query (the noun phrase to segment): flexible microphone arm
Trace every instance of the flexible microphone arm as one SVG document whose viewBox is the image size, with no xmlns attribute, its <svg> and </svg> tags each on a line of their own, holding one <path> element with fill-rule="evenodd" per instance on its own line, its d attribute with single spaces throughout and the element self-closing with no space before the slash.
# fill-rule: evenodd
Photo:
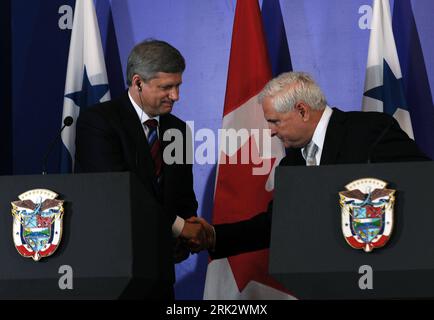
<svg viewBox="0 0 434 320">
<path fill-rule="evenodd" d="M 57 136 L 53 140 L 49 146 L 46 153 L 45 154 L 43 160 L 42 169 L 43 167 L 42 174 L 45 175 L 47 174 L 46 169 L 47 160 L 49 155 L 52 150 L 55 143 L 61 135 L 62 132 L 65 127 L 67 127 L 71 126 L 74 120 L 73 119 L 71 116 L 67 116 L 65 119 L 64 118 L 63 125 Z"/>
</svg>

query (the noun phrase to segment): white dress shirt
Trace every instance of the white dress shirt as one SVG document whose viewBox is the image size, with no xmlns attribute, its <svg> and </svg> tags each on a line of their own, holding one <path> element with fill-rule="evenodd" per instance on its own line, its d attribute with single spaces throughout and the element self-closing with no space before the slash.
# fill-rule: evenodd
<svg viewBox="0 0 434 320">
<path fill-rule="evenodd" d="M 323 149 L 326 132 L 333 110 L 328 106 L 326 106 L 319 122 L 315 130 L 313 135 L 312 140 L 317 146 L 318 147 L 318 151 L 316 152 L 315 157 L 317 165 L 320 165 L 320 161 Z M 302 153 L 304 159 L 304 148 L 301 149 Z"/>
</svg>

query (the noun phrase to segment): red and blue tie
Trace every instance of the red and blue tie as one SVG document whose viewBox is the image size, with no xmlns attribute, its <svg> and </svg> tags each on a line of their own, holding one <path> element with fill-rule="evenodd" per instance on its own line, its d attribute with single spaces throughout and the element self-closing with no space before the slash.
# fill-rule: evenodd
<svg viewBox="0 0 434 320">
<path fill-rule="evenodd" d="M 158 121 L 155 119 L 150 119 L 146 121 L 145 122 L 146 127 L 147 126 L 149 130 L 147 138 L 151 153 L 152 158 L 154 162 L 155 172 L 157 179 L 160 177 L 163 163 L 161 153 L 161 148 L 160 141 L 158 137 Z"/>
</svg>

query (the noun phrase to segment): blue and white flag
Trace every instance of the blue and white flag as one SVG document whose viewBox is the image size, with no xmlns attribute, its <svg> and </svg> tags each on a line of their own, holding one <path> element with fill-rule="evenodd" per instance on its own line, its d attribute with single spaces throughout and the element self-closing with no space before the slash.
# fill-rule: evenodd
<svg viewBox="0 0 434 320">
<path fill-rule="evenodd" d="M 394 2 L 393 19 L 393 30 L 396 35 L 396 44 L 403 77 L 403 84 L 411 118 L 416 143 L 425 154 L 434 159 L 434 105 L 423 53 L 415 20 L 410 0 L 400 0 Z"/>
<path fill-rule="evenodd" d="M 385 112 L 395 117 L 403 130 L 407 133 L 410 138 L 414 139 L 413 131 L 409 112 L 403 89 L 402 76 L 393 33 L 389 0 L 374 0 L 372 17 L 367 66 L 366 72 L 364 94 L 362 107 L 363 111 L 372 111 Z"/>
<path fill-rule="evenodd" d="M 60 172 L 65 173 L 72 172 L 74 166 L 75 144 L 75 124 L 81 108 L 90 106 L 97 103 L 110 100 L 110 95 L 107 76 L 98 23 L 96 16 L 93 0 L 76 0 L 74 19 L 71 37 L 66 78 L 65 90 L 62 121 L 68 116 L 73 117 L 74 121 L 73 125 L 64 129 L 62 133 L 62 140 L 63 144 L 61 152 L 61 159 Z"/>
</svg>

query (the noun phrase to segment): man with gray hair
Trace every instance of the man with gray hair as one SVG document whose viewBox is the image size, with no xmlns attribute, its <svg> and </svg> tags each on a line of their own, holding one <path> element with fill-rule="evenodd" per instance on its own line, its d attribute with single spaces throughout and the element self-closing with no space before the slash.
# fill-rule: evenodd
<svg viewBox="0 0 434 320">
<path fill-rule="evenodd" d="M 320 88 L 318 87 L 310 76 L 304 73 L 289 72 L 282 74 L 268 83 L 258 96 L 259 102 L 263 106 L 264 116 L 268 123 L 272 136 L 277 135 L 282 141 L 286 148 L 302 148 L 308 145 L 321 118 L 324 117 L 323 122 L 326 127 L 332 111 L 328 106 L 325 98 Z"/>
<path fill-rule="evenodd" d="M 300 165 L 320 165 L 377 162 L 420 161 L 431 160 L 419 150 L 414 141 L 407 136 L 394 118 L 384 113 L 372 112 L 343 112 L 336 108 L 329 107 L 321 90 L 312 78 L 305 73 L 297 72 L 288 72 L 280 75 L 265 86 L 258 98 L 263 108 L 265 118 L 269 125 L 272 136 L 277 136 L 283 143 L 287 149 L 287 155 L 280 162 L 279 166 Z M 270 242 L 272 201 L 267 211 L 259 214 L 250 219 L 230 224 L 215 225 L 214 229 L 202 219 L 196 218 L 190 219 L 201 223 L 208 231 L 208 241 L 207 245 L 212 258 L 218 258 L 261 249 L 268 248 Z"/>
<path fill-rule="evenodd" d="M 175 103 L 179 98 L 179 90 L 185 65 L 184 58 L 178 50 L 166 42 L 152 39 L 137 44 L 132 50 L 128 58 L 126 74 L 128 89 L 122 96 L 114 100 L 99 104 L 81 111 L 77 124 L 76 139 L 76 159 L 75 172 L 131 171 L 135 173 L 147 191 L 162 208 L 169 223 L 175 243 L 175 263 L 187 258 L 190 252 L 184 244 L 185 240 L 198 239 L 205 236 L 201 224 L 185 222 L 185 219 L 196 215 L 197 203 L 193 187 L 192 165 L 188 163 L 186 158 L 191 150 L 187 150 L 188 129 L 185 122 L 170 113 Z M 176 131 L 181 132 L 183 139 L 183 150 L 175 150 L 175 152 L 182 151 L 182 163 L 166 164 L 162 156 L 164 149 L 172 141 L 163 141 L 164 132 Z M 146 207 L 138 214 L 146 215 Z M 146 244 L 143 244 L 143 254 L 146 254 Z M 146 225 L 142 225 L 143 232 L 146 232 Z"/>
</svg>

